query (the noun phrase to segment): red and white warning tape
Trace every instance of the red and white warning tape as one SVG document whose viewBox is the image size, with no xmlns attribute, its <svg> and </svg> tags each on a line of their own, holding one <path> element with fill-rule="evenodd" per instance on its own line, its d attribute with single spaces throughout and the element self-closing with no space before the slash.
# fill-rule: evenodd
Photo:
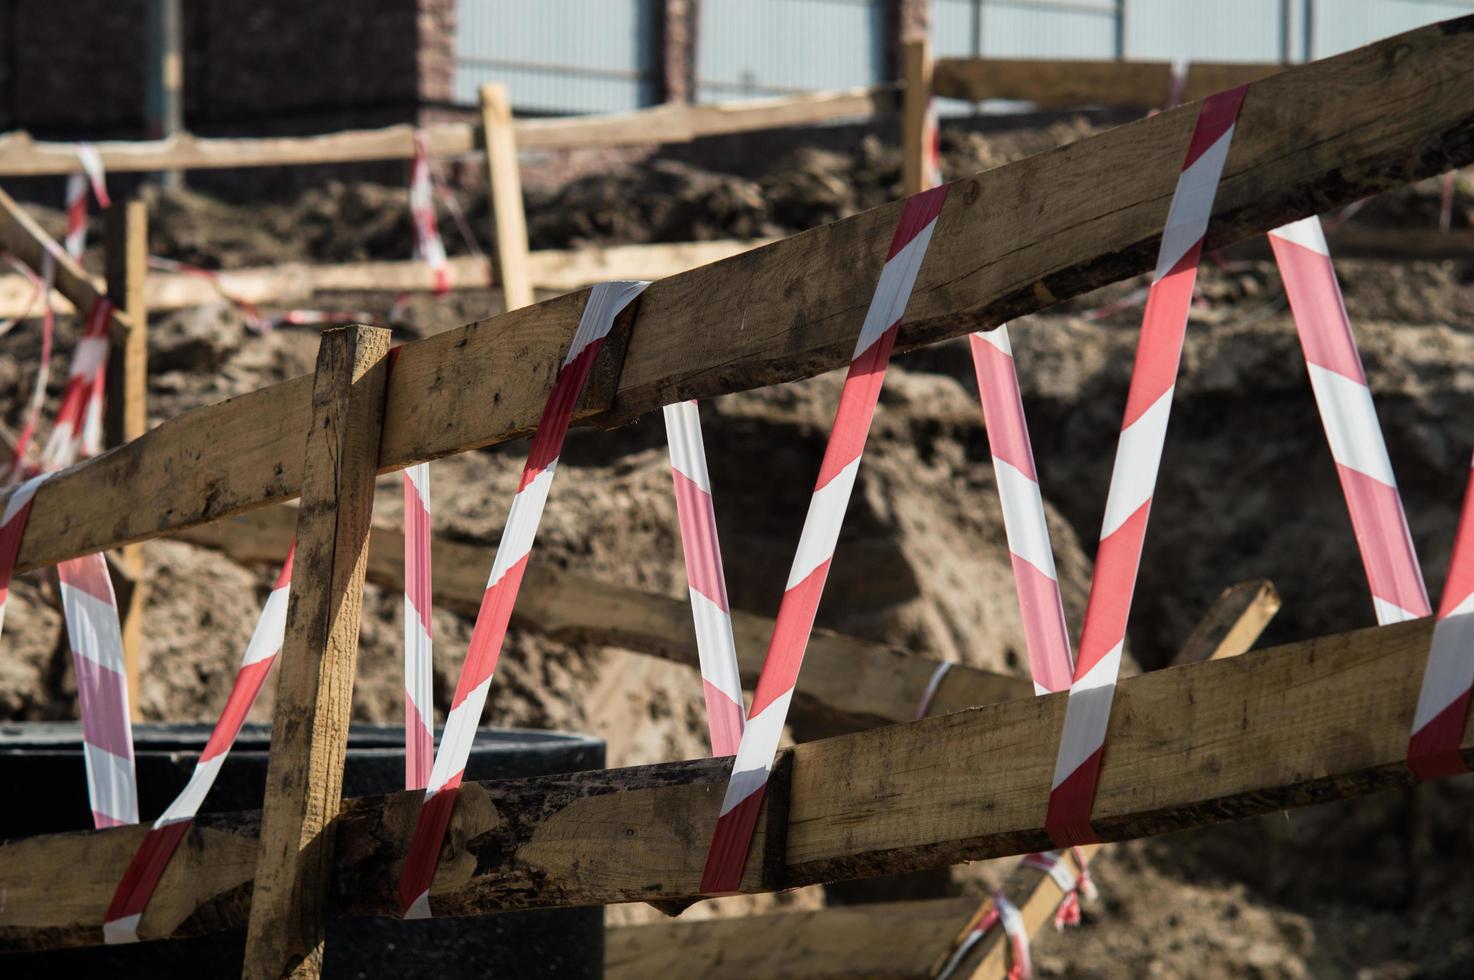
<svg viewBox="0 0 1474 980">
<path fill-rule="evenodd" d="M 449 289 L 447 258 L 436 220 L 429 156 L 429 141 L 424 129 L 415 132 L 415 155 L 413 163 L 410 190 L 410 210 L 415 233 L 415 256 L 429 265 L 435 277 L 435 292 L 440 295 Z"/>
<path fill-rule="evenodd" d="M 9 589 L 22 540 L 35 493 L 51 474 L 41 474 L 11 488 L 5 500 L 4 508 L 0 513 L 0 631 L 3 627 Z"/>
<path fill-rule="evenodd" d="M 71 174 L 68 179 L 66 190 L 67 231 L 65 237 L 66 252 L 74 259 L 80 259 L 84 251 L 87 227 L 87 199 L 89 186 L 100 207 L 104 209 L 110 207 L 110 199 L 107 191 L 102 161 L 95 147 L 88 143 L 78 143 L 75 149 L 84 172 L 80 174 Z"/>
<path fill-rule="evenodd" d="M 405 635 L 404 643 L 405 711 L 405 788 L 422 790 L 428 784 L 434 753 L 433 728 L 433 676 L 430 484 L 428 463 L 420 463 L 403 470 Z"/>
<path fill-rule="evenodd" d="M 430 917 L 429 889 L 486 698 L 573 412 L 595 360 L 617 315 L 649 285 L 645 281 L 604 282 L 591 290 L 579 324 L 544 409 L 499 544 L 426 791 L 399 886 L 400 909 L 405 918 Z"/>
<path fill-rule="evenodd" d="M 42 468 L 49 471 L 68 467 L 86 450 L 94 451 L 99 440 L 95 431 L 100 422 L 102 394 L 109 348 L 109 330 L 113 305 L 108 299 L 100 298 L 93 306 L 83 333 L 75 349 L 61 403 L 52 432 L 42 453 Z"/>
<path fill-rule="evenodd" d="M 709 896 L 733 892 L 739 885 L 757 819 L 816 612 L 855 479 L 895 337 L 936 225 L 948 189 L 944 186 L 912 196 L 905 202 L 879 281 L 859 335 L 786 588 L 708 854 L 700 891 Z"/>
<path fill-rule="evenodd" d="M 1021 860 L 1021 864 L 1049 874 L 1061 891 L 1064 897 L 1056 911 L 1054 922 L 1057 930 L 1063 930 L 1066 926 L 1079 925 L 1081 920 L 1081 901 L 1093 901 L 1099 896 L 1088 871 L 1088 860 L 1080 848 L 1072 848 L 1071 853 L 1080 871 L 1076 873 L 1065 859 L 1063 851 L 1052 851 L 1030 854 Z"/>
<path fill-rule="evenodd" d="M 712 752 L 716 757 L 736 754 L 744 727 L 744 702 L 697 402 L 687 401 L 665 406 L 664 413 L 679 522 L 705 700 Z"/>
<path fill-rule="evenodd" d="M 986 908 L 937 974 L 935 980 L 949 980 L 971 950 L 997 925 L 1001 923 L 1009 940 L 1009 958 L 1007 980 L 1031 980 L 1032 971 L 1030 939 L 1026 924 L 1021 913 L 1001 890 L 993 895 Z"/>
<path fill-rule="evenodd" d="M 105 558 L 99 553 L 59 563 L 60 592 L 75 669 L 83 726 L 84 754 L 94 824 L 98 829 L 138 822 L 138 813 L 128 692 L 117 605 Z"/>
<path fill-rule="evenodd" d="M 49 302 L 50 281 L 40 277 L 42 305 L 42 328 L 41 349 L 31 396 L 22 424 L 14 445 L 12 459 L 4 481 L 7 485 L 15 483 L 36 470 L 27 458 L 44 405 L 49 378 L 53 349 L 54 315 Z M 54 272 L 54 263 L 47 261 L 45 265 Z"/>
<path fill-rule="evenodd" d="M 139 921 L 161 877 L 212 786 L 283 644 L 295 547 L 293 543 L 245 650 L 227 701 L 186 786 L 152 826 L 118 884 L 107 911 L 103 929 L 106 944 L 137 942 Z"/>
<path fill-rule="evenodd" d="M 1018 600 L 1025 629 L 1030 669 L 1037 695 L 1069 689 L 1074 666 L 1057 574 L 1007 327 L 1001 326 L 992 331 L 972 333 L 970 344 L 1009 545 Z"/>
<path fill-rule="evenodd" d="M 1090 817 L 1138 567 L 1167 424 L 1200 252 L 1245 90 L 1241 87 L 1211 96 L 1203 102 L 1164 228 L 1158 264 L 1144 316 L 1120 439 L 1106 504 L 1104 522 L 1046 817 L 1046 830 L 1059 847 L 1096 841 Z"/>
<path fill-rule="evenodd" d="M 1378 623 L 1387 624 L 1430 615 L 1432 611 L 1374 405 L 1319 219 L 1310 217 L 1274 230 L 1269 236 L 1305 354 L 1310 379 L 1364 563 Z"/>
<path fill-rule="evenodd" d="M 1470 471 L 1456 534 L 1448 574 L 1438 612 L 1414 718 L 1407 756 L 1408 765 L 1421 782 L 1470 771 L 1459 750 L 1474 683 L 1474 470 Z"/>
</svg>

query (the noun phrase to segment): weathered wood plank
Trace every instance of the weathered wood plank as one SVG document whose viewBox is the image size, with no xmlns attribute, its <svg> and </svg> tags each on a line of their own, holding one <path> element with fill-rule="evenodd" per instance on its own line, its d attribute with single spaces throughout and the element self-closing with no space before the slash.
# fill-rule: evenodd
<svg viewBox="0 0 1474 980">
<path fill-rule="evenodd" d="M 535 561 L 528 567 L 512 622 L 564 642 L 593 641 L 660 657 L 695 668 L 700 666 L 689 602 L 569 572 Z M 817 629 L 812 639 L 792 710 L 795 736 L 804 741 L 912 719 L 938 662 L 883 644 Z M 172 537 L 219 550 L 242 563 L 272 565 L 280 562 L 296 526 L 290 506 L 267 508 L 177 532 Z M 435 602 L 466 614 L 475 614 L 482 600 L 492 550 L 435 536 Z M 932 704 L 935 713 L 993 701 L 1034 696 L 1031 683 L 1024 678 L 954 664 Z M 771 619 L 735 609 L 732 615 L 742 681 L 750 688 L 755 683 L 774 624 Z M 367 579 L 395 590 L 403 587 L 403 537 L 399 528 L 376 526 L 369 545 Z"/>
<path fill-rule="evenodd" d="M 144 434 L 147 429 L 148 310 L 146 303 L 148 224 L 146 205 L 139 199 L 116 202 L 107 213 L 105 242 L 107 293 L 125 314 L 122 338 L 115 338 L 109 355 L 106 406 L 106 444 L 112 446 L 121 445 Z M 130 708 L 134 721 L 140 720 L 141 690 L 139 682 L 144 643 L 143 617 L 148 591 L 142 546 L 136 544 L 123 546 L 115 561 L 127 582 L 117 596 L 127 686 L 132 693 Z"/>
<path fill-rule="evenodd" d="M 1178 665 L 1236 656 L 1249 650 L 1281 607 L 1281 599 L 1272 582 L 1266 579 L 1256 579 L 1235 584 L 1224 590 L 1178 651 L 1172 663 Z"/>
<path fill-rule="evenodd" d="M 1188 105 L 953 184 L 898 336 L 901 350 L 1000 323 L 1152 267 L 1161 230 L 1198 107 Z M 1250 85 L 1215 205 L 1206 245 L 1218 247 L 1344 202 L 1474 161 L 1474 17 L 1421 29 L 1330 59 L 1293 68 Z M 891 204 L 653 284 L 621 318 L 577 414 L 584 423 L 617 424 L 681 398 L 710 396 L 811 376 L 846 364 L 901 204 Z M 252 396 L 186 415 L 123 449 L 59 476 L 40 489 L 18 563 L 23 570 L 295 495 L 298 466 L 264 432 L 288 433 L 296 445 L 307 425 L 301 380 Z M 380 470 L 526 435 L 533 427 L 586 297 L 571 294 L 403 346 L 391 383 Z M 170 457 L 181 442 L 194 446 L 193 473 L 211 473 L 210 480 L 162 481 L 159 457 Z"/>
<path fill-rule="evenodd" d="M 837 906 L 811 912 L 724 919 L 713 922 L 660 923 L 611 929 L 606 934 L 606 974 L 616 977 L 659 976 L 669 980 L 685 977 L 716 979 L 757 976 L 930 978 L 938 973 L 958 940 L 976 920 L 980 902 L 975 896 L 940 900 Z M 1262 603 L 1245 602 L 1243 595 L 1274 594 L 1266 579 L 1226 589 L 1209 609 L 1177 659 L 1195 663 L 1220 650 L 1225 657 L 1245 652 L 1274 613 L 1263 614 Z M 1020 865 L 1009 875 L 1002 888 L 1019 907 L 1032 933 L 1051 917 L 1062 896 L 1053 879 Z M 996 937 L 990 936 L 976 946 L 960 969 L 978 963 L 978 976 L 1001 977 L 1002 950 L 994 951 Z M 1202 625 L 1240 622 L 1238 643 L 1210 648 L 1191 639 L 1204 631 Z"/>
<path fill-rule="evenodd" d="M 1116 693 L 1093 823 L 1106 841 L 1154 834 L 1412 784 L 1403 756 L 1432 628 L 1430 619 L 1342 634 L 1125 679 Z M 788 794 L 784 867 L 778 872 L 756 857 L 749 862 L 744 892 L 924 868 L 1047 848 L 1043 820 L 1066 695 L 990 704 L 914 722 L 799 745 L 786 754 L 792 774 L 775 781 Z M 467 786 L 458 807 L 431 900 L 437 914 L 472 914 L 518 907 L 688 899 L 696 893 L 730 760 L 722 759 Z M 0 884 L 9 898 L 0 912 L 0 950 L 95 942 L 106 900 L 138 840 L 131 828 L 34 838 L 0 845 Z M 391 914 L 394 890 L 420 794 L 408 793 L 346 802 L 338 822 L 332 911 L 340 915 Z M 189 897 L 168 898 L 143 924 L 148 937 L 168 934 L 150 921 L 197 930 L 236 922 L 248 873 L 216 835 L 250 838 L 256 818 L 247 814 L 204 823 L 182 846 L 169 873 L 191 878 Z M 1474 760 L 1474 732 L 1465 728 L 1464 757 Z"/>
<path fill-rule="evenodd" d="M 518 120 L 515 125 L 518 144 L 527 150 L 688 142 L 701 137 L 800 125 L 893 112 L 897 108 L 894 86 L 882 86 L 703 105 L 669 104 L 633 112 L 587 117 Z M 375 130 L 353 131 L 303 137 L 235 138 L 201 138 L 185 132 L 164 140 L 95 143 L 107 170 L 114 173 L 301 165 L 413 159 L 415 127 L 397 125 Z M 22 131 L 0 135 L 0 176 L 64 175 L 79 170 L 74 143 L 38 142 Z M 482 147 L 481 132 L 467 123 L 427 126 L 432 149 L 439 156 L 462 156 L 477 153 Z"/>
<path fill-rule="evenodd" d="M 479 90 L 493 237 L 499 282 L 505 310 L 513 310 L 532 304 L 533 295 L 528 266 L 528 240 L 514 126 L 507 86 L 503 83 L 485 83 Z"/>
<path fill-rule="evenodd" d="M 1172 66 L 1170 62 L 1006 59 L 982 58 L 942 58 L 936 62 L 932 89 L 935 96 L 976 101 L 999 99 L 1027 101 L 1044 108 L 1057 109 L 1099 105 L 1159 108 L 1166 104 L 1172 87 Z M 1192 62 L 1187 69 L 1182 101 L 1194 101 L 1223 90 L 1259 80 L 1286 69 L 1284 65 Z"/>
<path fill-rule="evenodd" d="M 382 425 L 390 330 L 352 325 L 323 332 L 312 394 L 312 425 L 306 440 L 302 506 L 298 509 L 297 550 L 279 669 L 254 891 L 249 913 L 244 978 L 313 977 L 320 975 L 327 894 L 332 875 L 335 820 L 339 809 L 352 699 L 379 439 Z"/>
<path fill-rule="evenodd" d="M 902 47 L 902 64 L 904 85 L 902 93 L 902 184 L 904 194 L 911 195 L 929 189 L 928 159 L 932 148 L 928 144 L 927 114 L 930 107 L 933 67 L 929 39 L 922 37 L 904 41 Z"/>
</svg>

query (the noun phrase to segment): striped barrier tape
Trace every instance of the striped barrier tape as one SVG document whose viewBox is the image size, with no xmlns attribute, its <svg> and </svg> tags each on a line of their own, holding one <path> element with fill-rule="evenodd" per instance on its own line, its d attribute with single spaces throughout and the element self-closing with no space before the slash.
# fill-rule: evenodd
<svg viewBox="0 0 1474 980">
<path fill-rule="evenodd" d="M 731 893 L 738 888 L 786 716 L 865 444 L 895 337 L 936 225 L 948 189 L 944 186 L 913 195 L 906 201 L 855 348 L 781 605 L 722 805 L 703 874 L 701 893 L 708 895 Z"/>
<path fill-rule="evenodd" d="M 249 328 L 258 332 L 264 332 L 270 329 L 271 325 L 261 314 L 259 309 L 255 304 L 236 295 L 227 286 L 228 273 L 207 269 L 188 263 L 159 256 L 149 255 L 146 263 L 150 269 L 174 272 L 202 279 L 209 283 L 221 297 L 241 311 Z"/>
<path fill-rule="evenodd" d="M 90 802 L 95 826 L 99 829 L 138 822 L 138 811 L 128 693 L 117 605 L 105 558 L 99 553 L 57 564 L 61 597 L 76 677 L 83 727 L 83 743 Z"/>
<path fill-rule="evenodd" d="M 427 142 L 427 159 L 435 193 L 450 215 L 470 255 L 481 261 L 486 261 L 486 257 L 458 200 L 451 189 L 440 162 Z"/>
<path fill-rule="evenodd" d="M 1069 689 L 1074 665 L 1054 558 L 1007 328 L 1001 325 L 994 330 L 972 334 L 969 339 L 1000 500 L 1036 695 Z"/>
<path fill-rule="evenodd" d="M 681 538 L 697 646 L 713 756 L 735 755 L 744 729 L 744 702 L 697 402 L 686 401 L 663 407 Z"/>
<path fill-rule="evenodd" d="M 950 671 L 952 664 L 948 661 L 944 661 L 937 664 L 931 675 L 919 701 L 914 720 L 920 720 L 927 717 L 943 680 Z"/>
<path fill-rule="evenodd" d="M 444 294 L 450 287 L 446 255 L 436 219 L 429 159 L 428 135 L 421 129 L 415 132 L 415 149 L 410 188 L 410 211 L 415 234 L 415 257 L 427 263 L 435 276 L 435 294 Z"/>
<path fill-rule="evenodd" d="M 44 405 L 53 352 L 54 328 L 54 316 L 49 299 L 51 284 L 48 278 L 38 277 L 40 296 L 42 300 L 41 316 L 42 320 L 41 350 L 30 400 L 12 450 L 12 458 L 4 480 L 5 485 L 11 485 L 34 473 L 36 469 L 28 457 Z M 48 260 L 42 264 L 54 275 L 54 263 Z"/>
<path fill-rule="evenodd" d="M 1090 816 L 1149 511 L 1166 430 L 1202 242 L 1245 92 L 1243 86 L 1204 99 L 1164 227 L 1157 267 L 1144 315 L 1120 438 L 1108 494 L 1101 537 L 1046 816 L 1046 830 L 1058 847 L 1096 842 Z"/>
<path fill-rule="evenodd" d="M 617 315 L 649 285 L 640 281 L 611 281 L 594 286 L 537 427 L 527 461 L 502 534 L 436 756 L 397 892 L 404 918 L 430 918 L 429 890 L 439 859 L 439 854 L 507 629 L 574 408 L 603 343 Z"/>
<path fill-rule="evenodd" d="M 12 487 L 6 497 L 4 507 L 0 514 L 0 632 L 3 628 L 10 585 L 22 540 L 35 493 L 51 474 L 42 474 L 31 478 L 20 484 Z"/>
<path fill-rule="evenodd" d="M 1322 228 L 1317 217 L 1310 217 L 1273 230 L 1268 236 L 1283 280 L 1307 364 L 1309 376 L 1363 560 L 1378 623 L 1388 624 L 1431 615 L 1432 611 L 1377 415 Z"/>
<path fill-rule="evenodd" d="M 244 652 L 227 701 L 185 787 L 152 826 L 118 883 L 104 918 L 104 941 L 109 944 L 137 942 L 139 922 L 166 868 L 210 790 L 283 644 L 295 548 L 293 542 Z"/>
<path fill-rule="evenodd" d="M 925 181 L 924 189 L 931 189 L 941 185 L 943 181 L 940 144 L 940 127 L 934 100 L 929 100 L 924 119 L 924 144 L 926 153 L 925 162 L 926 170 L 923 177 Z"/>
<path fill-rule="evenodd" d="M 89 186 L 100 208 L 107 209 L 111 203 L 106 187 L 102 160 L 96 148 L 88 143 L 78 143 L 75 149 L 84 173 L 69 175 L 66 187 L 65 204 L 67 219 L 67 229 L 64 241 L 67 254 L 74 259 L 80 259 L 84 251 L 87 228 L 87 202 Z"/>
<path fill-rule="evenodd" d="M 86 326 L 73 354 L 66 385 L 53 429 L 42 454 L 42 468 L 49 471 L 64 468 L 72 464 L 81 452 L 92 447 L 95 440 L 89 429 L 100 416 L 102 389 L 105 380 L 109 346 L 109 327 L 113 306 L 110 300 L 101 297 L 94 304 L 89 314 Z"/>
<path fill-rule="evenodd" d="M 1071 848 L 1071 854 L 1079 870 L 1078 874 L 1064 858 L 1064 852 L 1052 851 L 1030 854 L 1021 860 L 1021 864 L 1049 875 L 1061 891 L 1063 898 L 1055 913 L 1054 922 L 1056 929 L 1061 931 L 1068 926 L 1078 926 L 1081 921 L 1081 901 L 1093 901 L 1099 896 L 1088 870 L 1088 859 L 1080 848 Z"/>
<path fill-rule="evenodd" d="M 405 599 L 404 675 L 405 681 L 405 789 L 424 789 L 428 783 L 434 752 L 433 729 L 433 675 L 430 483 L 428 462 L 407 467 L 403 472 Z"/>
<path fill-rule="evenodd" d="M 1009 939 L 1009 959 L 1007 980 L 1032 980 L 1032 968 L 1029 937 L 1026 924 L 1019 910 L 1002 891 L 997 891 L 978 914 L 973 925 L 935 976 L 936 980 L 950 980 L 970 952 L 993 928 L 1001 923 Z"/>
<path fill-rule="evenodd" d="M 1470 771 L 1459 750 L 1474 683 L 1474 469 L 1470 472 L 1463 501 L 1448 572 L 1436 620 L 1409 741 L 1407 763 L 1420 782 Z"/>
</svg>

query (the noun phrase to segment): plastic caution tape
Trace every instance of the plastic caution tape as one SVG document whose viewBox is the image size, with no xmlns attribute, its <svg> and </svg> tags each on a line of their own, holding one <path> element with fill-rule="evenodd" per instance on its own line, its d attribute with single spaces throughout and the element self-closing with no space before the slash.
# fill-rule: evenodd
<svg viewBox="0 0 1474 980">
<path fill-rule="evenodd" d="M 403 470 L 405 635 L 404 644 L 405 711 L 405 789 L 422 789 L 427 787 L 434 754 L 433 729 L 433 676 L 430 481 L 428 463 L 420 463 Z"/>
<path fill-rule="evenodd" d="M 415 150 L 410 188 L 410 211 L 415 234 L 415 257 L 427 263 L 435 275 L 435 294 L 442 294 L 449 289 L 447 258 L 439 231 L 435 213 L 427 134 L 422 129 L 415 132 Z"/>
</svg>

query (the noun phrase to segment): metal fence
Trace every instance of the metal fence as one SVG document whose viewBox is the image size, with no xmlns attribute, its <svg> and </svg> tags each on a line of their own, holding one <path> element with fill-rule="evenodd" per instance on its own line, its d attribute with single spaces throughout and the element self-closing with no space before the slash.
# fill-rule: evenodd
<svg viewBox="0 0 1474 980">
<path fill-rule="evenodd" d="M 1423 24 L 1474 12 L 1474 0 L 931 0 L 931 32 L 936 55 L 1029 58 L 1123 58 L 1144 60 L 1295 61 L 1330 55 Z M 491 79 L 507 82 L 517 111 L 548 113 L 611 112 L 653 104 L 659 93 L 660 0 L 458 0 L 456 100 L 474 104 L 478 85 Z M 700 0 L 696 59 L 698 100 L 712 101 L 873 84 L 887 79 L 893 42 L 889 35 L 888 0 Z"/>
</svg>

